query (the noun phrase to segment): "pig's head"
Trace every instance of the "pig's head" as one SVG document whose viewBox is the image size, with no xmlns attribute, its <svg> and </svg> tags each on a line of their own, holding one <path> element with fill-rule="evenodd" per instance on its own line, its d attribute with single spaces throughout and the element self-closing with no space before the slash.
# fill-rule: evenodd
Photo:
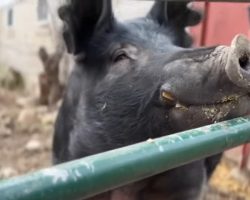
<svg viewBox="0 0 250 200">
<path fill-rule="evenodd" d="M 118 22 L 114 17 L 110 0 L 71 0 L 69 4 L 61 8 L 59 12 L 60 16 L 64 22 L 64 36 L 69 52 L 75 55 L 76 65 L 71 78 L 57 122 L 54 144 L 55 155 L 60 161 L 76 158 L 131 144 L 153 138 L 235 117 L 247 114 L 250 110 L 249 98 L 250 68 L 249 58 L 250 54 L 250 43 L 242 36 L 237 36 L 230 47 L 222 46 L 209 48 L 191 49 L 183 49 L 191 45 L 191 39 L 185 31 L 185 27 L 197 24 L 200 20 L 200 14 L 187 7 L 187 3 L 157 1 L 147 17 L 123 23 Z"/>
</svg>

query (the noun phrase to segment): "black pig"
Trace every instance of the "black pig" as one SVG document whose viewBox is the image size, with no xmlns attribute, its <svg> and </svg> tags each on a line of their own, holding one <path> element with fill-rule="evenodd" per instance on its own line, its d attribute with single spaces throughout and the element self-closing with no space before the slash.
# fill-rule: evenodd
<svg viewBox="0 0 250 200">
<path fill-rule="evenodd" d="M 118 22 L 114 17 L 110 0 L 68 0 L 68 4 L 60 8 L 59 14 L 64 23 L 64 38 L 69 51 L 75 55 L 75 67 L 72 73 L 64 100 L 57 119 L 53 147 L 55 164 L 95 154 L 125 146 L 196 127 L 247 114 L 250 110 L 248 91 L 250 80 L 249 72 L 250 68 L 248 57 L 250 52 L 249 43 L 243 36 L 238 36 L 233 40 L 231 48 L 224 46 L 194 49 L 186 48 L 191 46 L 192 40 L 185 31 L 185 27 L 197 24 L 200 20 L 200 14 L 187 7 L 187 3 L 157 1 L 146 17 L 123 23 Z M 128 186 L 95 197 L 92 199 L 133 200 L 159 200 L 163 199 L 174 200 L 197 200 L 202 198 L 203 187 L 219 161 L 219 156 L 214 156 L 169 171 L 141 182 Z"/>
</svg>

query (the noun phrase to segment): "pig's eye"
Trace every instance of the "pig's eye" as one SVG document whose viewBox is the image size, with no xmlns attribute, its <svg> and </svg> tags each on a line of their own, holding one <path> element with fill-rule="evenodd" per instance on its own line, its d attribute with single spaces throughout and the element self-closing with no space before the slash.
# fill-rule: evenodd
<svg viewBox="0 0 250 200">
<path fill-rule="evenodd" d="M 116 53 L 113 57 L 113 62 L 116 63 L 129 58 L 126 52 L 124 51 L 119 51 L 121 52 L 116 52 Z"/>
</svg>

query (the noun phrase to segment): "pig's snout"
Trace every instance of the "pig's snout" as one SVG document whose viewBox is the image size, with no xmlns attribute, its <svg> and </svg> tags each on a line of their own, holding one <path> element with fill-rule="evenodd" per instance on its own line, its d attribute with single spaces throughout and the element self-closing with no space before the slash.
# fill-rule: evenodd
<svg viewBox="0 0 250 200">
<path fill-rule="evenodd" d="M 240 87 L 245 89 L 250 90 L 250 42 L 245 36 L 241 35 L 237 35 L 232 41 L 231 46 L 229 49 L 228 58 L 225 70 L 228 77 L 234 84 Z"/>
</svg>

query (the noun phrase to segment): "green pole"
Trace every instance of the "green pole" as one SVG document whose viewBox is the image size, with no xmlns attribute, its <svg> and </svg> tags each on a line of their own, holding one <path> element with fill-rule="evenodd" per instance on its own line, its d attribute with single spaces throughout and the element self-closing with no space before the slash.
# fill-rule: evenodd
<svg viewBox="0 0 250 200">
<path fill-rule="evenodd" d="M 0 200 L 69 200 L 90 197 L 97 194 L 152 176 L 193 161 L 199 159 L 215 154 L 250 141 L 250 117 L 244 117 L 200 128 L 187 131 L 153 140 L 149 140 L 141 143 L 88 157 L 46 169 L 23 176 L 1 181 L 0 184 Z"/>
</svg>

